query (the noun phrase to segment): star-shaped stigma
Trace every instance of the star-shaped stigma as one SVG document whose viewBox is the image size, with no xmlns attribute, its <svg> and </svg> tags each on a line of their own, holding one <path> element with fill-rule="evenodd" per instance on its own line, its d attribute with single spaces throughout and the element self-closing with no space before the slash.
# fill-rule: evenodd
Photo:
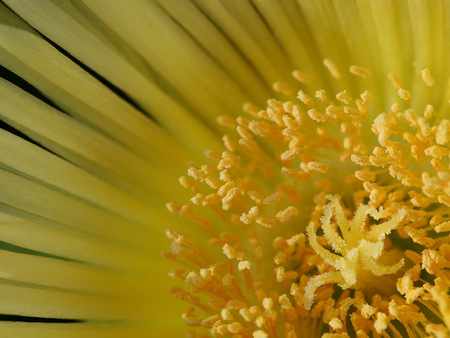
<svg viewBox="0 0 450 338">
<path fill-rule="evenodd" d="M 326 198 L 331 202 L 324 207 L 324 213 L 320 220 L 324 235 L 334 253 L 319 244 L 313 222 L 308 225 L 307 232 L 311 246 L 326 263 L 334 267 L 336 271 L 325 272 L 310 279 L 305 289 L 305 308 L 310 309 L 313 303 L 315 290 L 326 284 L 335 283 L 344 290 L 355 286 L 362 274 L 370 273 L 376 276 L 381 276 L 395 273 L 405 264 L 403 259 L 391 266 L 382 265 L 376 261 L 383 253 L 385 237 L 402 221 L 406 214 L 406 210 L 402 209 L 392 216 L 390 220 L 366 230 L 366 219 L 368 215 L 378 220 L 382 217 L 383 209 L 377 210 L 374 206 L 360 205 L 352 220 L 348 220 L 337 197 L 327 195 Z M 335 219 L 341 233 L 341 236 L 331 222 L 334 210 Z"/>
</svg>

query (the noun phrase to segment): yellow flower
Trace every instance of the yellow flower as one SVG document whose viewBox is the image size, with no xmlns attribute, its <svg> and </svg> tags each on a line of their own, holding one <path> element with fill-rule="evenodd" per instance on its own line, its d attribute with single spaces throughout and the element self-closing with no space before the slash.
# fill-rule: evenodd
<svg viewBox="0 0 450 338">
<path fill-rule="evenodd" d="M 447 336 L 450 325 L 450 222 L 449 149 L 450 1 L 327 1 L 141 0 L 119 1 L 97 0 L 5 0 L 0 6 L 0 63 L 6 76 L 0 82 L 0 117 L 4 122 L 0 135 L 0 231 L 2 241 L 0 295 L 1 331 L 4 336 L 174 337 L 182 334 L 245 337 Z"/>
</svg>

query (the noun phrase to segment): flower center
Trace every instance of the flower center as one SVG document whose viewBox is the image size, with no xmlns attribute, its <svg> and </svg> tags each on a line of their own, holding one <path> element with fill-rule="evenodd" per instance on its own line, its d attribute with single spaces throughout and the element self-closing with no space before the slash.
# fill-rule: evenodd
<svg viewBox="0 0 450 338">
<path fill-rule="evenodd" d="M 336 197 L 327 194 L 326 198 L 332 202 L 325 207 L 324 214 L 320 219 L 325 238 L 334 252 L 339 253 L 338 255 L 324 248 L 319 242 L 314 229 L 314 222 L 310 223 L 307 230 L 311 246 L 324 261 L 334 267 L 337 271 L 326 272 L 312 278 L 305 289 L 305 308 L 310 309 L 312 305 L 315 290 L 319 287 L 328 283 L 336 283 L 343 289 L 375 288 L 385 293 L 386 285 L 377 287 L 376 283 L 372 283 L 374 276 L 382 276 L 396 273 L 404 264 L 404 258 L 394 265 L 388 266 L 376 262 L 383 255 L 384 240 L 391 231 L 396 228 L 407 213 L 403 208 L 389 220 L 366 231 L 366 217 L 370 215 L 376 219 L 382 218 L 382 208 L 379 212 L 373 206 L 361 205 L 356 211 L 354 217 L 351 221 L 347 219 L 343 210 Z M 331 220 L 334 211 L 338 229 L 332 225 Z M 337 233 L 339 228 L 342 237 Z"/>
</svg>

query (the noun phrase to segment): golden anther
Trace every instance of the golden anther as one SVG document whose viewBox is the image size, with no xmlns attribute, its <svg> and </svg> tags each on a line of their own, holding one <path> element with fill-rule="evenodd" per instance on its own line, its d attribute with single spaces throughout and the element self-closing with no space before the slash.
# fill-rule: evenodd
<svg viewBox="0 0 450 338">
<path fill-rule="evenodd" d="M 310 84 L 311 82 L 311 78 L 306 74 L 296 70 L 291 73 L 294 78 L 298 81 L 305 84 Z"/>
<path fill-rule="evenodd" d="M 324 65 L 328 70 L 333 77 L 337 79 L 340 79 L 341 75 L 336 64 L 331 60 L 329 59 L 325 59 L 323 62 Z"/>
<path fill-rule="evenodd" d="M 220 125 L 234 129 L 235 129 L 237 125 L 235 120 L 232 118 L 228 116 L 219 116 L 218 118 L 217 116 L 217 121 Z"/>
<path fill-rule="evenodd" d="M 299 91 L 298 94 L 297 98 L 301 101 L 309 108 L 314 108 L 314 103 L 312 99 L 312 98 L 302 91 Z"/>
<path fill-rule="evenodd" d="M 324 103 L 326 103 L 328 100 L 325 90 L 317 90 L 315 94 L 315 97 L 320 101 Z"/>
<path fill-rule="evenodd" d="M 398 76 L 392 73 L 389 73 L 388 75 L 388 79 L 389 79 L 396 89 L 403 87 L 403 83 Z"/>
<path fill-rule="evenodd" d="M 435 83 L 435 81 L 431 75 L 430 69 L 426 68 L 422 70 L 421 71 L 421 75 L 423 80 L 428 87 L 433 87 Z"/>
<path fill-rule="evenodd" d="M 410 100 L 411 98 L 411 93 L 408 91 L 402 88 L 399 88 L 397 92 L 400 98 L 401 98 L 406 101 Z"/>
<path fill-rule="evenodd" d="M 350 104 L 352 101 L 351 97 L 348 94 L 346 90 L 344 90 L 336 95 L 336 98 L 340 101 L 346 104 Z"/>
<path fill-rule="evenodd" d="M 275 82 L 273 85 L 273 89 L 278 92 L 288 95 L 291 95 L 293 92 L 293 90 L 288 84 L 280 82 Z"/>
<path fill-rule="evenodd" d="M 374 99 L 373 95 L 368 91 L 367 90 L 365 91 L 360 95 L 362 100 L 363 99 L 366 103 L 368 101 L 372 102 Z"/>
<path fill-rule="evenodd" d="M 365 68 L 359 66 L 353 65 L 349 68 L 350 72 L 351 73 L 358 76 L 366 78 L 366 77 L 370 77 L 371 75 L 370 71 Z"/>
</svg>

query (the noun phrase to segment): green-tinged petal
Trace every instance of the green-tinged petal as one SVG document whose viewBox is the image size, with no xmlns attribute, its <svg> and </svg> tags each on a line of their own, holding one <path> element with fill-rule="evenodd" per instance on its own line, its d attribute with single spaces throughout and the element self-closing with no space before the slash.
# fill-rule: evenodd
<svg viewBox="0 0 450 338">
<path fill-rule="evenodd" d="M 4 337 L 32 337 L 36 338 L 59 337 L 63 338 L 68 337 L 88 337 L 96 338 L 109 337 L 113 338 L 118 337 L 168 337 L 166 338 L 183 336 L 185 332 L 184 328 L 176 325 L 179 320 L 178 318 L 168 319 L 165 318 L 151 323 L 100 323 L 78 324 L 53 324 L 4 322 L 0 322 L 0 328 Z"/>
<path fill-rule="evenodd" d="M 116 98 L 108 99 L 110 94 L 105 86 L 59 52 L 16 17 L 4 9 L 0 12 L 3 24 L 0 30 L 2 41 L 1 49 L 3 56 L 4 64 L 19 74 L 42 91 L 64 109 L 74 114 L 88 114 L 92 119 L 93 109 L 89 104 L 94 105 L 94 108 L 100 104 L 102 110 L 111 104 L 113 112 L 123 104 Z M 114 65 L 115 73 L 119 68 L 131 76 L 126 78 L 133 86 L 133 95 L 140 95 L 135 99 L 155 115 L 157 119 L 176 135 L 181 136 L 182 127 L 190 126 L 191 131 L 197 134 L 198 138 L 188 138 L 181 140 L 194 149 L 199 149 L 193 144 L 204 134 L 206 138 L 205 142 L 214 142 L 210 137 L 209 131 L 194 117 L 189 115 L 187 111 L 150 81 L 144 79 L 136 70 L 128 70 L 123 63 Z M 152 122 L 141 123 L 138 119 L 137 123 L 144 126 Z M 91 44 L 97 47 L 99 41 L 92 41 Z M 110 57 L 111 51 L 107 50 L 106 58 Z M 176 114 L 177 118 L 169 118 L 171 114 Z M 132 74 L 137 74 L 138 78 L 134 79 Z M 107 108 L 104 113 L 111 114 Z M 160 142 L 164 145 L 164 139 Z M 108 69 L 113 70 L 112 66 Z M 124 114 L 126 110 L 120 113 Z"/>
</svg>

